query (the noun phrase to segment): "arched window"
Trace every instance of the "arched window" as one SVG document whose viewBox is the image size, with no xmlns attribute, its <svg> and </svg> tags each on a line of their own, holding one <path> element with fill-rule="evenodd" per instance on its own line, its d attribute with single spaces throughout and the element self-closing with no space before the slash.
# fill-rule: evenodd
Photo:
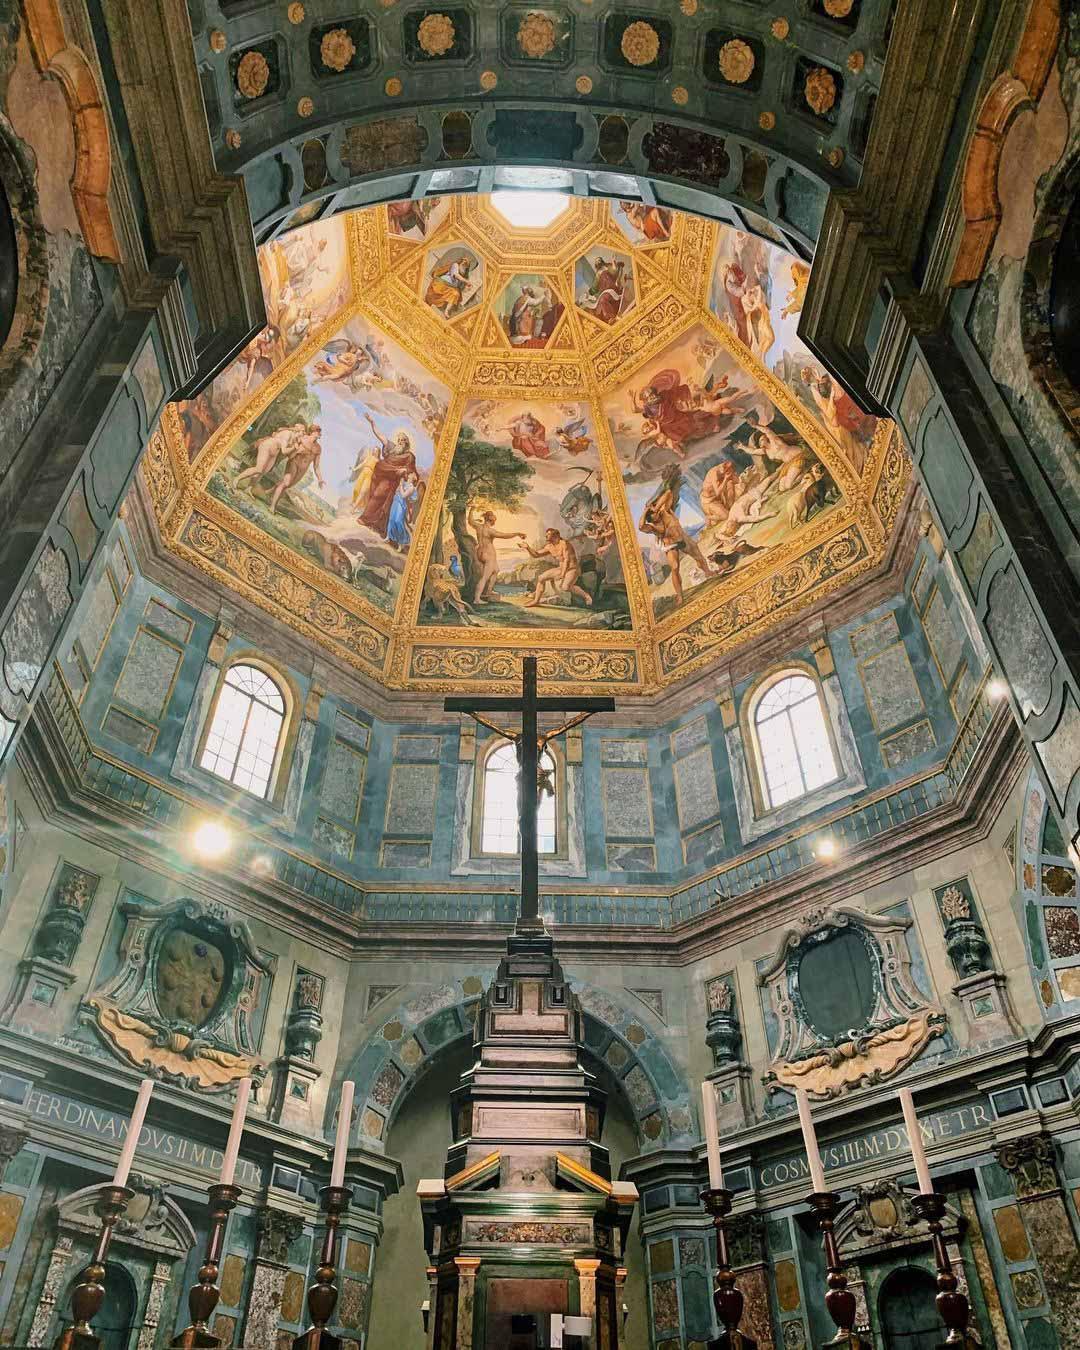
<svg viewBox="0 0 1080 1350">
<path fill-rule="evenodd" d="M 227 671 L 221 685 L 200 760 L 202 768 L 260 797 L 267 797 L 282 739 L 286 708 L 284 694 L 276 682 L 261 668 L 247 664 L 235 664 Z"/>
<path fill-rule="evenodd" d="M 498 745 L 487 757 L 484 770 L 481 834 L 482 853 L 512 855 L 519 852 L 518 821 L 518 766 L 515 747 L 509 742 Z M 537 844 L 540 855 L 555 853 L 557 844 L 556 813 L 556 763 L 549 750 L 545 750 L 540 757 L 540 770 L 549 777 L 553 792 L 541 794 L 537 816 Z"/>
<path fill-rule="evenodd" d="M 754 711 L 754 727 L 760 759 L 762 783 L 767 806 L 773 809 L 834 781 L 839 775 L 817 682 L 802 672 L 791 672 L 775 680 L 761 696 Z"/>
</svg>

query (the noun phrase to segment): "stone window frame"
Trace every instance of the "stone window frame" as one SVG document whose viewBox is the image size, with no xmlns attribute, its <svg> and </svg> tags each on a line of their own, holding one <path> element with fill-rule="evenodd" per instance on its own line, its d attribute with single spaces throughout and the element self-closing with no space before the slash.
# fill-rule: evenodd
<svg viewBox="0 0 1080 1350">
<path fill-rule="evenodd" d="M 301 703 L 298 689 L 288 673 L 253 650 L 240 650 L 231 654 L 220 666 L 207 713 L 201 726 L 191 764 L 191 769 L 218 789 L 241 795 L 240 800 L 248 799 L 265 803 L 279 810 L 283 809 L 285 792 L 288 786 L 300 720 L 298 713 Z M 228 673 L 238 665 L 250 666 L 263 672 L 275 685 L 281 694 L 285 708 L 275 750 L 273 765 L 265 794 L 256 793 L 202 766 L 202 759 Z"/>
<path fill-rule="evenodd" d="M 782 817 L 801 815 L 824 803 L 823 798 L 834 795 L 838 787 L 847 787 L 852 768 L 845 762 L 822 680 L 813 666 L 799 660 L 789 660 L 764 673 L 745 694 L 742 700 L 739 717 L 744 745 L 748 747 L 751 772 L 749 778 L 755 821 L 779 825 L 783 823 Z M 770 806 L 756 716 L 761 700 L 778 682 L 793 676 L 801 676 L 809 679 L 814 686 L 829 742 L 836 774 L 828 782 L 775 806 Z"/>
<path fill-rule="evenodd" d="M 476 747 L 473 777 L 469 855 L 471 859 L 492 859 L 517 863 L 521 852 L 499 853 L 485 851 L 482 846 L 485 787 L 488 762 L 496 751 L 514 742 L 493 734 Z M 567 778 L 565 753 L 560 745 L 553 741 L 545 747 L 555 764 L 555 824 L 556 846 L 553 852 L 540 855 L 541 861 L 566 861 L 569 855 L 567 798 L 566 794 Z"/>
</svg>

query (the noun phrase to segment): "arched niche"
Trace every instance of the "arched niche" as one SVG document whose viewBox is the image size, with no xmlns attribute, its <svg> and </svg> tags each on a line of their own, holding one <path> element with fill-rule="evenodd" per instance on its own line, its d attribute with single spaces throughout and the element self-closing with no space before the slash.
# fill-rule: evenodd
<svg viewBox="0 0 1080 1350">
<path fill-rule="evenodd" d="M 420 1304 L 428 1296 L 422 1214 L 415 1192 L 419 1179 L 442 1176 L 451 1136 L 450 1094 L 473 1061 L 471 1005 L 454 1005 L 453 1011 L 467 1012 L 467 1028 L 431 1052 L 424 1072 L 415 1076 L 404 1089 L 386 1131 L 385 1150 L 402 1164 L 405 1184 L 383 1207 L 383 1225 L 372 1288 L 368 1340 L 372 1346 L 412 1345 L 419 1342 L 421 1330 Z M 615 1071 L 587 1047 L 582 1056 L 586 1069 L 595 1074 L 609 1094 L 603 1141 L 609 1152 L 613 1175 L 617 1175 L 623 1163 L 640 1152 L 643 1136 L 628 1095 L 616 1085 Z M 623 1296 L 629 1312 L 625 1350 L 649 1350 L 649 1338 L 643 1246 L 636 1224 L 630 1229 L 624 1254 L 628 1273 Z M 607 1036 L 607 1044 L 621 1044 L 589 1014 L 585 1014 L 597 1037 Z"/>
<path fill-rule="evenodd" d="M 471 1042 L 475 1012 L 483 986 L 479 976 L 470 976 L 403 1001 L 379 1022 L 338 1079 L 352 1078 L 357 1088 L 353 1142 L 371 1150 L 391 1152 L 386 1141 L 396 1117 L 418 1082 L 433 1070 L 440 1052 L 459 1041 Z M 634 1126 L 639 1152 L 646 1153 L 675 1144 L 691 1144 L 698 1138 L 695 1112 L 688 1083 L 682 1069 L 673 1062 L 661 1040 L 636 1009 L 628 1008 L 609 992 L 572 979 L 571 984 L 584 1009 L 585 1050 L 610 1079 L 610 1089 L 624 1099 Z"/>
</svg>

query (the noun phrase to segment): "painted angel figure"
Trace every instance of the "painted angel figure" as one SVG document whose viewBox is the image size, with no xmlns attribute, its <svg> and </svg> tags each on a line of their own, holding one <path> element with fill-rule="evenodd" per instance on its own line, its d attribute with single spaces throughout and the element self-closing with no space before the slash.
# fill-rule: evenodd
<svg viewBox="0 0 1080 1350">
<path fill-rule="evenodd" d="M 315 380 L 345 384 L 355 394 L 379 384 L 382 378 L 379 357 L 370 345 L 357 343 L 347 338 L 335 338 L 323 345 L 325 356 L 316 361 L 312 367 Z"/>
<path fill-rule="evenodd" d="M 555 437 L 561 449 L 572 455 L 579 455 L 584 453 L 589 449 L 593 442 L 587 431 L 587 421 L 583 418 L 579 418 L 556 428 Z"/>
</svg>

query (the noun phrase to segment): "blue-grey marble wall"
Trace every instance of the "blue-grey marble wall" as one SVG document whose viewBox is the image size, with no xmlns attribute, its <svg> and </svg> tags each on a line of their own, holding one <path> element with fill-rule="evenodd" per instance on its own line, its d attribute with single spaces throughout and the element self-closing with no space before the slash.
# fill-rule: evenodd
<svg viewBox="0 0 1080 1350">
<path fill-rule="evenodd" d="M 60 664 L 89 739 L 107 759 L 130 767 L 137 776 L 199 794 L 211 808 L 239 813 L 278 836 L 282 846 L 368 886 L 416 884 L 418 895 L 434 882 L 492 890 L 481 867 L 470 867 L 468 847 L 455 849 L 455 830 L 468 829 L 469 809 L 457 801 L 476 762 L 469 750 L 463 762 L 459 727 L 452 721 L 422 725 L 382 721 L 330 690 L 314 689 L 309 673 L 283 670 L 300 726 L 285 783 L 267 803 L 226 785 L 193 764 L 222 662 L 254 648 L 244 632 L 215 639 L 215 620 L 138 574 L 124 525 L 119 522 L 103 552 Z M 952 746 L 958 724 L 984 671 L 948 570 L 924 540 L 909 575 L 905 592 L 829 633 L 826 648 L 792 650 L 790 658 L 809 670 L 824 669 L 844 719 L 845 773 L 824 799 L 813 797 L 747 835 L 747 793 L 741 799 L 729 755 L 741 745 L 743 784 L 752 753 L 741 743 L 740 715 L 758 680 L 745 679 L 727 693 L 654 728 L 586 726 L 582 739 L 570 828 L 580 839 L 551 877 L 578 878 L 583 886 L 686 886 L 779 831 L 802 827 L 850 807 L 853 798 L 934 774 Z"/>
</svg>

